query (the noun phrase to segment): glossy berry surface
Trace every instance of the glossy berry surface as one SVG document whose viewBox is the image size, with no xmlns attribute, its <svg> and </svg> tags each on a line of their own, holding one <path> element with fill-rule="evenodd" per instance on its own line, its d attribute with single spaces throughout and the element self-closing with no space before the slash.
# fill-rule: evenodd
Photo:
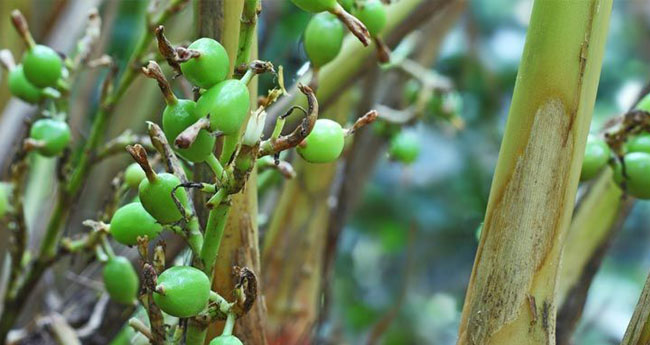
<svg viewBox="0 0 650 345">
<path fill-rule="evenodd" d="M 38 103 L 42 98 L 42 90 L 31 83 L 27 79 L 24 74 L 22 65 L 18 65 L 8 73 L 8 86 L 11 93 L 15 96 L 26 102 L 31 103 Z"/>
<path fill-rule="evenodd" d="M 167 173 L 156 174 L 156 178 L 152 181 L 146 179 L 141 182 L 139 188 L 139 198 L 145 210 L 161 224 L 169 224 L 181 220 L 182 216 L 175 203 L 171 195 L 172 190 L 182 182 L 174 175 Z M 174 193 L 183 206 L 187 206 L 187 195 L 184 188 L 177 188 Z"/>
<path fill-rule="evenodd" d="M 176 138 L 180 133 L 188 127 L 196 122 L 199 118 L 196 111 L 196 103 L 190 100 L 180 99 L 175 104 L 171 104 L 166 106 L 162 116 L 162 127 L 168 142 L 173 145 Z M 212 153 L 216 139 L 206 130 L 201 130 L 193 144 L 187 149 L 175 149 L 181 156 L 192 162 L 202 162 Z"/>
<path fill-rule="evenodd" d="M 188 49 L 196 50 L 200 52 L 200 56 L 181 63 L 181 71 L 190 82 L 195 85 L 205 89 L 209 88 L 225 79 L 230 67 L 229 57 L 224 47 L 218 42 L 209 38 L 200 38 L 189 45 Z"/>
<path fill-rule="evenodd" d="M 103 278 L 105 288 L 111 298 L 116 301 L 123 304 L 132 304 L 135 302 L 139 289 L 139 278 L 134 268 L 127 258 L 120 256 L 115 256 L 117 257 L 110 258 L 103 268 Z"/>
<path fill-rule="evenodd" d="M 627 153 L 634 152 L 641 152 L 650 153 L 650 134 L 644 133 L 633 137 L 628 140 L 625 145 L 625 149 Z"/>
<path fill-rule="evenodd" d="M 131 163 L 127 168 L 124 174 L 125 182 L 130 188 L 137 189 L 142 180 L 146 178 L 146 175 L 143 169 L 136 163 Z"/>
<path fill-rule="evenodd" d="M 138 236 L 146 236 L 151 240 L 157 236 L 162 230 L 162 226 L 157 223 L 156 219 L 147 212 L 140 202 L 134 202 L 123 206 L 118 209 L 113 216 L 110 223 L 110 232 L 114 239 L 119 242 L 126 245 L 136 245 Z"/>
<path fill-rule="evenodd" d="M 622 177 L 622 170 L 619 165 L 618 169 L 615 168 L 615 180 L 620 181 L 624 180 L 626 190 L 628 194 L 640 199 L 650 199 L 650 154 L 642 152 L 632 152 L 634 153 L 629 153 L 624 156 L 625 170 L 625 178 Z"/>
<path fill-rule="evenodd" d="M 600 137 L 589 135 L 587 140 L 580 178 L 583 181 L 588 180 L 596 176 L 605 166 L 609 160 L 610 156 L 610 149 L 606 142 Z"/>
<path fill-rule="evenodd" d="M 250 100 L 249 91 L 246 85 L 242 81 L 232 79 L 221 82 L 208 90 L 198 99 L 196 111 L 199 118 L 210 114 L 210 129 L 214 131 L 218 130 L 227 135 L 232 135 L 238 132 L 247 116 L 250 109 Z"/>
<path fill-rule="evenodd" d="M 367 27 L 369 34 L 374 37 L 381 33 L 385 26 L 387 21 L 386 10 L 384 4 L 379 0 L 367 0 L 359 5 L 352 13 Z"/>
<path fill-rule="evenodd" d="M 420 146 L 419 139 L 416 133 L 411 131 L 402 131 L 392 138 L 389 147 L 389 154 L 392 159 L 406 164 L 410 164 L 416 161 L 420 152 Z"/>
<path fill-rule="evenodd" d="M 210 345 L 243 345 L 243 343 L 236 337 L 232 335 L 222 335 L 212 339 L 209 344 Z"/>
<path fill-rule="evenodd" d="M 315 13 L 326 11 L 330 11 L 334 10 L 337 6 L 336 0 L 291 0 L 296 6 L 305 11 Z"/>
<path fill-rule="evenodd" d="M 49 119 L 40 119 L 33 123 L 30 132 L 30 137 L 35 140 L 42 142 L 44 146 L 37 149 L 40 154 L 47 157 L 52 157 L 61 154 L 70 141 L 70 130 L 67 123 L 59 120 Z"/>
<path fill-rule="evenodd" d="M 23 57 L 22 63 L 24 71 L 26 77 L 34 86 L 42 88 L 48 86 L 52 87 L 56 86 L 58 79 L 62 76 L 63 62 L 58 53 L 49 47 L 42 45 L 36 45 L 27 51 Z"/>
<path fill-rule="evenodd" d="M 210 291 L 210 282 L 207 276 L 201 271 L 193 267 L 187 266 L 175 266 L 164 271 L 158 278 L 157 283 L 164 289 L 164 295 L 159 293 L 154 293 L 154 301 L 164 312 L 170 315 L 178 317 L 190 317 L 198 314 L 204 309 L 208 302 Z"/>
<path fill-rule="evenodd" d="M 338 0 L 338 2 L 347 12 L 351 12 L 352 11 L 355 0 Z"/>
<path fill-rule="evenodd" d="M 299 145 L 297 149 L 298 153 L 307 161 L 313 163 L 325 163 L 335 161 L 340 155 L 344 146 L 344 132 L 341 126 L 337 122 L 327 119 L 318 119 L 312 131 L 304 141 L 304 145 Z"/>
<path fill-rule="evenodd" d="M 323 12 L 313 16 L 306 28 L 304 36 L 304 45 L 305 51 L 311 62 L 314 67 L 319 68 L 331 61 L 339 54 L 343 42 L 344 32 L 343 24 L 333 15 L 327 12 Z"/>
</svg>

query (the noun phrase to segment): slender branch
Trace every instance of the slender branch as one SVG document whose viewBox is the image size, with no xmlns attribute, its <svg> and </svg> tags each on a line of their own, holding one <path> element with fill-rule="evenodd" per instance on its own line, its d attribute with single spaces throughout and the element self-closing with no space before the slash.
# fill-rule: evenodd
<svg viewBox="0 0 650 345">
<path fill-rule="evenodd" d="M 201 250 L 200 258 L 204 265 L 203 270 L 212 282 L 214 267 L 224 231 L 228 213 L 230 210 L 230 200 L 221 197 L 219 201 L 209 213 L 204 240 L 204 244 Z M 221 189 L 215 195 L 225 195 L 225 190 Z"/>
<path fill-rule="evenodd" d="M 97 150 L 97 153 L 94 157 L 95 164 L 116 154 L 123 153 L 126 146 L 131 145 L 139 144 L 149 150 L 153 150 L 154 148 L 149 137 L 142 135 L 138 135 L 127 129 L 123 133 L 109 141 Z"/>
<path fill-rule="evenodd" d="M 349 128 L 348 127 L 345 131 L 345 136 L 349 136 L 353 134 L 358 130 L 363 127 L 371 123 L 376 120 L 379 114 L 376 110 L 371 110 L 356 120 L 354 124 Z"/>
</svg>

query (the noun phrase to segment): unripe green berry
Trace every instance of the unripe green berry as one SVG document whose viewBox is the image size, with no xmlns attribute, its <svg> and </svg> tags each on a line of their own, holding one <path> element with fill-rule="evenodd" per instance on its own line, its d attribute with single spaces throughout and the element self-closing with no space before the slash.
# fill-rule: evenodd
<svg viewBox="0 0 650 345">
<path fill-rule="evenodd" d="M 183 318 L 194 316 L 201 312 L 207 305 L 210 293 L 210 282 L 207 276 L 202 271 L 190 266 L 175 266 L 164 271 L 157 279 L 158 286 L 162 286 L 163 294 L 154 292 L 154 301 L 164 312 L 170 315 Z"/>
<path fill-rule="evenodd" d="M 626 189 L 629 194 L 640 199 L 650 199 L 650 154 L 643 152 L 632 152 L 634 153 L 629 153 L 624 156 L 625 170 L 626 175 L 623 178 L 622 169 L 618 163 L 618 168 L 615 166 L 614 176 L 615 180 L 621 182 L 624 180 Z"/>
<path fill-rule="evenodd" d="M 355 0 L 338 0 L 338 2 L 347 12 L 351 12 L 352 11 Z"/>
<path fill-rule="evenodd" d="M 163 112 L 162 121 L 163 131 L 169 143 L 173 144 L 177 136 L 187 128 L 196 122 L 200 118 L 197 113 L 196 108 L 196 103 L 190 100 L 182 99 L 178 99 L 176 103 L 167 105 Z M 211 136 L 209 132 L 205 130 L 201 130 L 196 139 L 189 148 L 183 149 L 175 149 L 179 155 L 192 162 L 203 162 L 208 156 L 212 154 L 216 138 Z"/>
<path fill-rule="evenodd" d="M 131 163 L 127 168 L 124 175 L 125 181 L 130 188 L 137 189 L 142 180 L 146 178 L 146 174 L 139 164 L 135 163 Z"/>
<path fill-rule="evenodd" d="M 205 89 L 209 88 L 224 80 L 228 73 L 230 66 L 229 57 L 224 47 L 218 42 L 209 38 L 201 38 L 191 43 L 188 49 L 196 50 L 200 52 L 200 56 L 189 60 L 180 64 L 181 71 L 190 82 L 195 85 Z"/>
<path fill-rule="evenodd" d="M 420 145 L 417 133 L 410 131 L 402 131 L 392 138 L 389 147 L 389 154 L 392 159 L 406 164 L 410 164 L 416 161 L 420 151 Z"/>
<path fill-rule="evenodd" d="M 386 10 L 384 4 L 379 0 L 367 0 L 359 5 L 353 12 L 353 13 L 366 27 L 371 36 L 375 37 L 375 36 L 379 35 L 386 25 L 387 19 Z"/>
<path fill-rule="evenodd" d="M 67 124 L 63 121 L 52 119 L 40 119 L 33 123 L 30 130 L 30 138 L 42 142 L 43 146 L 38 148 L 37 150 L 42 156 L 51 157 L 61 154 L 68 144 L 70 139 L 70 130 Z"/>
<path fill-rule="evenodd" d="M 110 223 L 110 232 L 117 242 L 127 245 L 136 245 L 138 236 L 147 237 L 151 240 L 157 236 L 162 230 L 162 226 L 148 213 L 140 202 L 134 202 L 123 206 L 118 209 L 113 216 Z"/>
<path fill-rule="evenodd" d="M 325 163 L 334 161 L 339 157 L 344 147 L 344 132 L 341 126 L 337 122 L 327 119 L 318 119 L 315 124 L 313 129 L 301 145 L 298 146 L 297 151 L 306 161 L 313 163 Z"/>
<path fill-rule="evenodd" d="M 15 96 L 26 102 L 31 103 L 38 103 L 42 99 L 43 95 L 41 89 L 35 86 L 25 77 L 22 65 L 18 65 L 8 73 L 8 86 L 11 93 Z"/>
<path fill-rule="evenodd" d="M 129 260 L 121 256 L 115 256 L 117 257 L 110 258 L 103 268 L 103 278 L 105 288 L 111 298 L 117 302 L 124 304 L 134 304 L 139 290 L 139 279 L 135 270 Z"/>
<path fill-rule="evenodd" d="M 319 68 L 333 60 L 339 53 L 342 46 L 344 35 L 344 31 L 343 24 L 333 15 L 327 12 L 315 14 L 307 26 L 304 36 L 304 49 L 311 62 L 314 67 Z"/>
<path fill-rule="evenodd" d="M 609 160 L 611 151 L 604 139 L 593 135 L 589 135 L 587 140 L 580 178 L 581 181 L 586 181 L 596 176 L 605 166 Z"/>
<path fill-rule="evenodd" d="M 650 133 L 643 133 L 629 139 L 625 144 L 625 149 L 627 153 L 634 152 L 641 152 L 650 153 Z"/>
<path fill-rule="evenodd" d="M 209 344 L 210 345 L 243 345 L 243 343 L 236 337 L 232 335 L 222 335 L 212 339 Z"/>
<path fill-rule="evenodd" d="M 55 87 L 62 74 L 63 62 L 58 53 L 49 47 L 42 45 L 35 45 L 25 53 L 22 60 L 25 76 L 34 86 L 42 88 L 45 87 Z"/>
<path fill-rule="evenodd" d="M 336 0 L 291 0 L 295 5 L 305 11 L 315 13 L 327 11 L 332 11 L 336 9 L 337 5 Z"/>
<path fill-rule="evenodd" d="M 202 95 L 197 102 L 197 116 L 202 117 L 210 114 L 210 130 L 215 131 L 220 131 L 227 135 L 233 135 L 238 133 L 244 121 L 247 117 L 250 109 L 250 95 L 247 86 L 239 80 L 231 79 L 219 83 L 208 90 Z"/>
<path fill-rule="evenodd" d="M 175 203 L 172 197 L 172 192 L 174 188 L 180 185 L 181 181 L 174 175 L 167 173 L 156 174 L 156 178 L 151 181 L 147 179 L 143 180 L 139 186 L 139 195 L 141 203 L 145 210 L 161 224 L 168 224 L 176 222 L 182 219 L 182 215 Z M 177 188 L 174 193 L 181 204 L 185 207 L 187 206 L 187 195 L 184 188 Z"/>
</svg>

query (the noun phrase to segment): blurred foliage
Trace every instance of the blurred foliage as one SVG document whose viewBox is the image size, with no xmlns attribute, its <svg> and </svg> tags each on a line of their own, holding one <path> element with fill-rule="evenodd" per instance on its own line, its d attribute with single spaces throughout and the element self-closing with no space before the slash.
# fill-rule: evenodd
<svg viewBox="0 0 650 345">
<path fill-rule="evenodd" d="M 362 206 L 344 232 L 339 252 L 335 295 L 339 324 L 354 344 L 362 341 L 368 331 L 389 309 L 400 289 L 400 283 L 406 273 L 405 252 L 416 251 L 416 263 L 399 317 L 385 334 L 382 344 L 455 344 L 455 333 L 476 249 L 476 229 L 482 221 L 498 151 L 523 46 L 531 1 L 498 0 L 494 1 L 472 1 L 466 13 L 445 40 L 440 57 L 431 68 L 452 79 L 463 100 L 462 118 L 467 122 L 464 130 L 454 134 L 437 124 L 418 125 L 424 146 L 417 162 L 408 168 L 384 159 L 379 165 L 364 194 Z M 650 204 L 639 201 L 609 253 L 591 289 L 585 316 L 577 333 L 576 344 L 615 344 L 622 337 L 650 266 L 648 222 Z M 650 6 L 640 1 L 615 2 L 592 130 L 598 131 L 603 122 L 630 107 L 641 87 L 650 81 L 647 38 L 650 34 Z M 413 248 L 408 248 L 408 227 L 413 220 L 419 225 Z"/>
</svg>

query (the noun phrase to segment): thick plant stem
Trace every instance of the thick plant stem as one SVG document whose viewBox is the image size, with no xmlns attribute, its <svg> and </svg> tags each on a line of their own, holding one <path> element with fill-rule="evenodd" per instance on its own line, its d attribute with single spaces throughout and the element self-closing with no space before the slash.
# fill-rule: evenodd
<svg viewBox="0 0 650 345">
<path fill-rule="evenodd" d="M 550 1 L 536 0 L 534 5 L 504 137 L 492 185 L 481 238 L 468 288 L 460 324 L 458 345 L 498 345 L 555 344 L 557 276 L 566 232 L 569 225 L 598 84 L 612 1 L 608 0 L 568 1 Z"/>
<path fill-rule="evenodd" d="M 221 243 L 218 247 L 218 254 L 214 269 L 213 289 L 227 299 L 231 299 L 235 283 L 233 276 L 233 265 L 245 266 L 259 273 L 259 251 L 257 247 L 257 219 L 256 177 L 254 172 L 249 178 L 243 191 L 232 196 L 232 204 L 228 213 Z M 246 0 L 198 0 L 195 13 L 198 17 L 199 35 L 203 37 L 210 37 L 220 41 L 228 53 L 231 63 L 231 75 L 236 62 L 239 49 L 239 41 L 242 13 Z M 258 298 L 250 311 L 245 315 L 237 320 L 236 336 L 248 345 L 266 345 L 264 330 L 259 325 L 264 324 L 265 312 L 262 299 Z M 233 136 L 233 140 L 226 140 L 221 158 L 222 164 L 226 164 L 236 146 L 239 136 Z M 257 78 L 248 85 L 251 97 L 251 104 L 255 105 L 257 98 Z M 224 323 L 219 323 L 210 327 L 207 337 L 209 339 L 220 333 Z M 250 59 L 257 57 L 257 46 L 253 34 L 250 50 Z M 204 339 L 206 330 L 188 329 L 188 333 L 201 331 Z"/>
</svg>

